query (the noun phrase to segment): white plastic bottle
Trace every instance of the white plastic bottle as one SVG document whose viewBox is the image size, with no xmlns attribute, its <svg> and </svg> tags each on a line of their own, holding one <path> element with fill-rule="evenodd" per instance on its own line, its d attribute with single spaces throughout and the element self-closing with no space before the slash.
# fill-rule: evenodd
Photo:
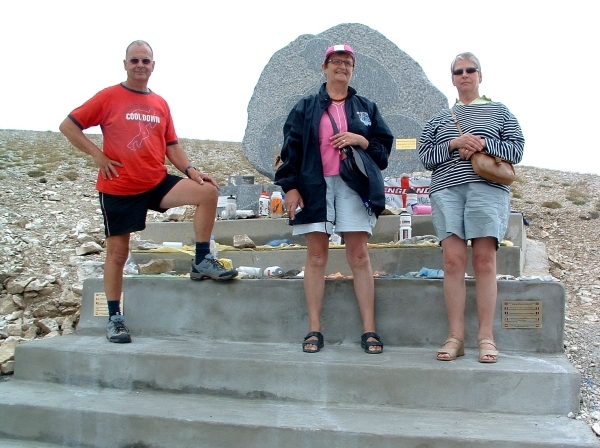
<svg viewBox="0 0 600 448">
<path fill-rule="evenodd" d="M 332 235 L 331 235 L 329 239 L 331 245 L 341 245 L 342 243 L 342 239 L 340 235 L 335 232 L 335 226 L 334 226 Z"/>
<path fill-rule="evenodd" d="M 214 235 L 211 235 L 210 242 L 210 252 L 212 255 L 214 259 L 218 259 L 218 247 L 216 243 Z"/>
<path fill-rule="evenodd" d="M 417 205 L 418 205 L 418 197 L 417 193 L 414 189 L 410 188 L 407 193 L 406 198 L 406 208 L 408 212 L 408 213 L 413 214 L 413 207 Z"/>
<path fill-rule="evenodd" d="M 226 207 L 225 209 L 226 213 L 227 219 L 235 219 L 236 217 L 237 206 L 236 203 L 236 198 L 232 195 L 231 195 L 227 198 Z"/>
<path fill-rule="evenodd" d="M 270 218 L 281 218 L 283 213 L 283 200 L 281 192 L 277 191 L 274 191 L 271 196 L 270 205 Z"/>
<path fill-rule="evenodd" d="M 263 191 L 260 196 L 259 199 L 259 216 L 269 216 L 270 214 L 270 202 L 268 194 L 266 191 Z"/>
<path fill-rule="evenodd" d="M 236 270 L 241 273 L 245 273 L 247 275 L 252 278 L 261 278 L 263 273 L 262 269 L 258 267 L 240 266 L 236 268 Z"/>
<path fill-rule="evenodd" d="M 402 209 L 400 213 L 399 228 L 399 241 L 403 241 L 412 237 L 412 220 L 411 215 L 406 209 Z"/>
</svg>

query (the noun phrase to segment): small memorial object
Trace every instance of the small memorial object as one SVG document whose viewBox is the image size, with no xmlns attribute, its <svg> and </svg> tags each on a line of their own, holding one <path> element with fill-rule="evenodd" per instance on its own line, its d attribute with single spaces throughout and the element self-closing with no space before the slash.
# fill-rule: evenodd
<svg viewBox="0 0 600 448">
<path fill-rule="evenodd" d="M 236 248 L 256 248 L 256 244 L 245 234 L 241 234 L 243 235 L 234 235 L 233 238 L 233 246 Z"/>
<path fill-rule="evenodd" d="M 281 192 L 277 191 L 274 191 L 271 196 L 270 205 L 270 218 L 281 218 L 283 213 L 283 200 Z"/>
<path fill-rule="evenodd" d="M 400 213 L 399 237 L 399 241 L 403 241 L 412 237 L 412 220 L 411 215 L 406 209 L 402 209 Z"/>
<path fill-rule="evenodd" d="M 414 214 L 413 208 L 418 204 L 417 191 L 411 188 L 407 191 L 406 198 L 406 208 L 409 214 Z"/>
<path fill-rule="evenodd" d="M 226 209 L 225 207 L 225 212 L 227 219 L 235 219 L 236 217 L 236 212 L 237 208 L 236 199 L 233 195 L 231 195 L 227 198 Z"/>
<path fill-rule="evenodd" d="M 269 216 L 270 214 L 270 202 L 269 197 L 267 191 L 263 191 L 260 196 L 259 201 L 259 215 L 262 216 Z"/>
<path fill-rule="evenodd" d="M 263 273 L 264 277 L 276 277 L 280 276 L 284 274 L 284 272 L 282 268 L 278 266 L 272 266 L 266 268 Z"/>
<path fill-rule="evenodd" d="M 247 275 L 246 276 L 253 278 L 258 278 L 262 277 L 262 272 L 261 268 L 258 267 L 240 266 L 236 269 L 239 273 L 243 273 Z"/>
</svg>

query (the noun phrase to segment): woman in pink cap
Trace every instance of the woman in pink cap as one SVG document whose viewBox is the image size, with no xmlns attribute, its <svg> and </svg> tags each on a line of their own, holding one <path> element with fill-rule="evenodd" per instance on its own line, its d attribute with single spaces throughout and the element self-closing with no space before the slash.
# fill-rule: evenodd
<svg viewBox="0 0 600 448">
<path fill-rule="evenodd" d="M 362 148 L 372 159 L 380 170 L 386 169 L 393 141 L 393 135 L 373 102 L 361 96 L 349 85 L 356 63 L 356 55 L 350 45 L 332 45 L 326 50 L 321 68 L 327 79 L 318 93 L 301 99 L 290 112 L 283 129 L 284 139 L 281 155 L 282 164 L 275 173 L 275 182 L 286 193 L 285 201 L 294 235 L 305 235 L 307 251 L 304 279 L 304 286 L 309 318 L 309 332 L 302 343 L 304 352 L 313 353 L 320 351 L 324 344 L 321 328 L 321 314 L 325 284 L 325 270 L 328 258 L 329 238 L 334 232 L 344 236 L 346 255 L 351 270 L 362 321 L 361 347 L 369 354 L 381 354 L 384 346 L 375 330 L 374 281 L 367 246 L 378 216 L 385 207 L 385 197 L 383 188 L 366 201 L 346 185 L 340 176 L 340 160 L 343 156 L 342 149 L 349 145 Z"/>
</svg>

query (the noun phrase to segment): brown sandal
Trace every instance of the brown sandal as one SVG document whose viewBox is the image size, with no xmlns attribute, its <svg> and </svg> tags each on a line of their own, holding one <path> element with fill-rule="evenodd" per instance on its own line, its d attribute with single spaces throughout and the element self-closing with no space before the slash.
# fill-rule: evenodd
<svg viewBox="0 0 600 448">
<path fill-rule="evenodd" d="M 489 339 L 482 339 L 478 341 L 479 352 L 479 356 L 478 361 L 481 363 L 496 363 L 498 358 L 499 353 L 496 345 L 494 341 Z M 493 345 L 494 349 L 485 349 L 481 348 L 482 343 L 483 344 Z M 484 359 L 486 356 L 492 359 Z"/>
<path fill-rule="evenodd" d="M 437 351 L 437 360 L 442 361 L 448 361 L 455 360 L 459 356 L 464 356 L 464 347 L 463 342 L 455 338 L 450 337 L 445 341 L 444 346 Z M 447 344 L 451 342 L 457 344 L 459 348 L 445 348 L 446 343 Z M 439 355 L 442 354 L 447 354 L 449 358 L 440 358 Z"/>
</svg>

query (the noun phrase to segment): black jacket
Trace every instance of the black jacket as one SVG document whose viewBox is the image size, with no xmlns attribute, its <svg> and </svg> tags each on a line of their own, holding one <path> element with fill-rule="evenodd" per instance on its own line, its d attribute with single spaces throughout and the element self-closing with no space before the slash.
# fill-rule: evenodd
<svg viewBox="0 0 600 448">
<path fill-rule="evenodd" d="M 323 84 L 318 94 L 303 98 L 294 107 L 288 116 L 283 128 L 284 140 L 281 152 L 282 165 L 276 170 L 274 183 L 282 188 L 284 192 L 297 188 L 304 202 L 304 209 L 291 224 L 302 224 L 326 221 L 326 185 L 323 173 L 318 134 L 321 117 L 331 102 Z M 348 123 L 348 131 L 364 136 L 369 142 L 366 151 L 381 171 L 387 168 L 389 156 L 394 139 L 391 131 L 381 116 L 375 103 L 357 94 L 355 89 L 349 87 L 345 107 Z M 383 190 L 371 198 L 377 217 L 385 206 L 385 196 Z"/>
</svg>

